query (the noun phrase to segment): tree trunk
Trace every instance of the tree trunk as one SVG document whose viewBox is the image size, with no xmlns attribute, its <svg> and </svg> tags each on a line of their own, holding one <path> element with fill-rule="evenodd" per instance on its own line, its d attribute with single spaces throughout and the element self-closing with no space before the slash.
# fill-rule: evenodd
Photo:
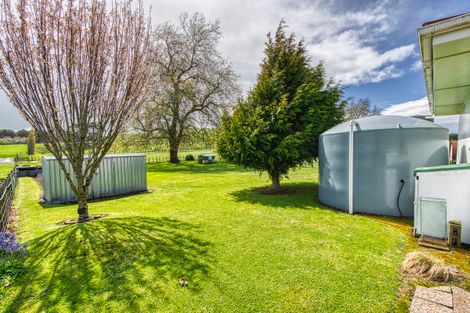
<svg viewBox="0 0 470 313">
<path fill-rule="evenodd" d="M 271 189 L 274 190 L 279 190 L 281 189 L 280 182 L 280 175 L 277 173 L 271 173 L 270 175 L 272 183 Z"/>
<path fill-rule="evenodd" d="M 179 143 L 174 140 L 170 140 L 169 145 L 170 143 L 170 163 L 179 163 L 180 161 L 178 157 Z"/>
<path fill-rule="evenodd" d="M 78 221 L 84 221 L 89 220 L 88 206 L 87 201 L 87 195 L 88 194 L 84 193 L 80 195 L 78 201 L 78 210 L 77 210 L 79 217 Z"/>
</svg>

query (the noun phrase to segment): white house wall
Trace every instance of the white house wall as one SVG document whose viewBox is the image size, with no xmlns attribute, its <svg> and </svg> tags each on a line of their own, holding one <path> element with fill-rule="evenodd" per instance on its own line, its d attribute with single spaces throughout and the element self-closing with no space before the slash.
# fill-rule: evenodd
<svg viewBox="0 0 470 313">
<path fill-rule="evenodd" d="M 459 125 L 459 133 L 457 153 L 457 163 L 470 163 L 470 102 L 467 102 L 464 108 L 463 112 L 460 116 Z"/>
<path fill-rule="evenodd" d="M 462 169 L 458 170 L 451 170 L 428 172 L 418 172 L 417 174 L 415 203 L 416 209 L 414 223 L 418 236 L 421 232 L 419 223 L 420 219 L 419 212 L 419 204 L 421 198 L 430 198 L 445 199 L 447 204 L 447 223 L 451 220 L 459 220 L 462 224 L 462 242 L 470 244 L 470 194 L 469 190 L 470 182 L 470 169 Z"/>
</svg>

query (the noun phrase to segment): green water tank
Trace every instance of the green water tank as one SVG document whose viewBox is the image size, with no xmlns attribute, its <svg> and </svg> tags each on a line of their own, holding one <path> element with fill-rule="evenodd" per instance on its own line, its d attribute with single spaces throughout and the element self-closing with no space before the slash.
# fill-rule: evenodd
<svg viewBox="0 0 470 313">
<path fill-rule="evenodd" d="M 357 119 L 353 131 L 353 212 L 393 216 L 400 216 L 399 207 L 404 216 L 414 216 L 414 195 L 415 179 L 413 175 L 413 170 L 418 167 L 448 164 L 449 130 L 434 123 L 422 119 L 400 116 L 389 116 L 383 115 Z M 350 122 L 344 122 L 321 134 L 319 138 L 319 182 L 318 193 L 320 201 L 325 204 L 349 212 L 349 160 Z"/>
</svg>

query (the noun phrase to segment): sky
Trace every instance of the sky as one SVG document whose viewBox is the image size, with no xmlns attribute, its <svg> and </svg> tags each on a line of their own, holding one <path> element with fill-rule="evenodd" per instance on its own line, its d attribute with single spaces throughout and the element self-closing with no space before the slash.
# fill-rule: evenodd
<svg viewBox="0 0 470 313">
<path fill-rule="evenodd" d="M 151 17 L 154 24 L 170 21 L 177 22 L 182 11 L 191 14 L 198 12 L 203 14 L 211 21 L 219 20 L 221 26 L 222 36 L 219 46 L 222 55 L 231 62 L 234 70 L 238 74 L 240 83 L 246 91 L 254 84 L 263 56 L 264 43 L 268 32 L 274 32 L 281 18 L 285 20 L 289 26 L 288 31 L 295 33 L 298 39 L 303 38 L 308 52 L 314 64 L 323 61 L 328 75 L 333 78 L 344 87 L 346 98 L 369 98 L 372 104 L 383 109 L 383 114 L 408 115 L 429 114 L 422 70 L 418 51 L 417 28 L 426 21 L 470 11 L 470 0 L 397 0 L 393 1 L 339 0 L 223 0 L 143 0 L 145 7 L 151 7 Z M 0 92 L 0 128 L 20 129 L 29 126 L 19 115 L 4 94 Z M 436 118 L 436 122 L 450 128 L 454 132 L 458 129 L 456 116 Z"/>
</svg>

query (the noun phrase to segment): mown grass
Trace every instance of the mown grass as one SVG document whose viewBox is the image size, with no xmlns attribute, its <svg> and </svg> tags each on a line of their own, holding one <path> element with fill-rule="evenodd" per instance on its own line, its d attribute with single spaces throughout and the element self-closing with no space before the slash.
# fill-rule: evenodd
<svg viewBox="0 0 470 313">
<path fill-rule="evenodd" d="M 25 144 L 11 144 L 7 145 L 0 145 L 0 158 L 13 158 L 17 156 L 15 155 L 22 156 L 27 156 L 27 145 Z M 47 154 L 47 151 L 43 144 L 36 144 L 36 155 L 42 155 Z"/>
<path fill-rule="evenodd" d="M 269 185 L 266 177 L 228 165 L 219 164 L 202 166 L 185 162 L 178 165 L 160 164 L 148 166 L 148 183 L 152 193 L 90 203 L 91 213 L 108 213 L 106 218 L 85 224 L 62 226 L 59 222 L 75 216 L 75 206 L 43 206 L 38 203 L 40 188 L 32 178 L 20 178 L 15 203 L 19 218 L 18 236 L 29 245 L 29 252 L 25 260 L 26 274 L 7 288 L 0 301 L 0 311 L 7 312 L 387 312 L 393 309 L 400 280 L 398 271 L 407 240 L 403 233 L 385 222 L 358 215 L 353 216 L 319 205 L 316 196 L 316 169 L 305 168 L 292 172 L 284 184 L 290 191 L 280 195 L 258 194 L 257 188 Z M 181 287 L 177 281 L 182 277 L 188 278 L 189 286 Z"/>
<path fill-rule="evenodd" d="M 5 178 L 9 175 L 12 170 L 14 166 L 14 164 L 12 163 L 6 163 L 4 164 L 0 164 L 0 180 Z"/>
<path fill-rule="evenodd" d="M 12 144 L 10 145 L 0 145 L 0 159 L 5 158 L 13 158 L 17 156 L 27 156 L 27 144 Z M 156 163 L 167 162 L 169 159 L 169 151 L 164 151 L 160 152 L 147 152 L 146 154 L 149 161 Z M 210 149 L 206 150 L 181 150 L 179 153 L 179 159 L 184 160 L 185 156 L 191 154 L 196 158 L 198 154 L 207 153 L 211 153 L 214 151 Z M 36 156 L 51 155 L 47 150 L 43 144 L 36 144 Z M 118 153 L 112 150 L 108 153 Z"/>
</svg>

